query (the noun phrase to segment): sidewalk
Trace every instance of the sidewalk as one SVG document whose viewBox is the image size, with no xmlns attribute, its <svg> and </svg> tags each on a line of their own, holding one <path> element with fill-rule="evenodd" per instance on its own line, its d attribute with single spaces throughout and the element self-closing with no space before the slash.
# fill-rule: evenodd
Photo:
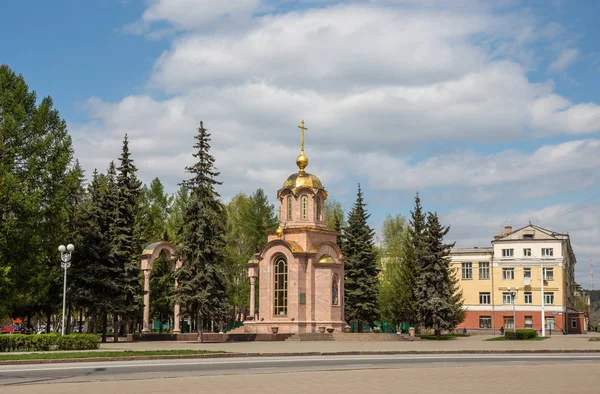
<svg viewBox="0 0 600 394">
<path fill-rule="evenodd" d="M 482 335 L 476 335 L 441 341 L 387 341 L 383 342 L 371 341 L 356 342 L 352 341 L 315 341 L 257 342 L 203 343 L 181 341 L 149 342 L 133 342 L 105 343 L 101 345 L 100 350 L 212 350 L 218 350 L 234 353 L 294 353 L 317 352 L 412 352 L 416 351 L 433 352 L 464 351 L 555 351 L 600 351 L 600 342 L 589 342 L 590 337 L 600 337 L 600 335 L 555 335 L 541 341 L 485 341 L 494 336 Z"/>
</svg>

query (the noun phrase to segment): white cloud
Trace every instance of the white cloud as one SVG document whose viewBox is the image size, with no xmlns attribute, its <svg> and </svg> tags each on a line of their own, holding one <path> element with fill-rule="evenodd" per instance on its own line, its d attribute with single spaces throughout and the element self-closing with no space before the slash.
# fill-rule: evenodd
<svg viewBox="0 0 600 394">
<path fill-rule="evenodd" d="M 170 96 L 161 100 L 149 95 L 130 96 L 113 103 L 94 98 L 86 102 L 91 122 L 70 126 L 78 156 L 88 171 L 96 167 L 103 172 L 111 159 L 119 157 L 123 135 L 128 132 L 133 157 L 145 182 L 159 176 L 171 193 L 186 176 L 184 168 L 192 162 L 193 137 L 201 119 L 213 134 L 212 150 L 224 184 L 220 191 L 225 199 L 240 191 L 251 192 L 261 186 L 271 197 L 293 170 L 299 144 L 298 121 L 307 121 L 307 153 L 310 159 L 309 171 L 318 174 L 334 197 L 354 192 L 356 181 L 369 182 L 373 201 L 384 201 L 383 188 L 397 192 L 440 189 L 436 201 L 469 204 L 498 212 L 515 212 L 522 201 L 541 199 L 574 190 L 583 191 L 599 185 L 600 141 L 592 134 L 600 131 L 600 106 L 596 103 L 577 103 L 559 95 L 552 81 L 531 82 L 527 74 L 540 60 L 532 47 L 540 43 L 558 40 L 566 32 L 554 22 L 540 26 L 533 15 L 497 12 L 489 3 L 463 0 L 456 9 L 439 0 L 424 3 L 414 0 L 363 2 L 312 1 L 319 7 L 289 11 L 281 1 L 154 1 L 131 29 L 154 36 L 175 31 L 179 34 L 157 61 L 148 85 Z M 474 226 L 504 226 L 502 215 L 479 216 L 475 208 L 452 212 L 451 224 L 471 220 Z M 583 134 L 589 139 L 539 144 L 535 139 L 558 135 L 563 139 Z M 466 232 L 460 240 L 482 233 L 488 243 L 496 230 Z M 459 146 L 463 141 L 485 147 L 489 155 Z M 528 220 L 528 212 L 513 222 Z M 562 222 L 550 223 L 562 232 Z M 568 67 L 568 55 L 560 65 Z M 494 148 L 492 143 L 502 143 L 503 148 Z M 600 224 L 599 217 L 587 218 Z"/>
<path fill-rule="evenodd" d="M 555 71 L 561 71 L 566 69 L 572 65 L 577 59 L 579 55 L 579 50 L 576 48 L 563 48 L 556 59 L 549 66 L 550 70 Z"/>
<path fill-rule="evenodd" d="M 206 24 L 221 19 L 235 19 L 239 17 L 248 17 L 259 6 L 259 0 L 169 0 L 154 0 L 150 7 L 144 11 L 141 19 L 144 23 L 167 22 L 180 29 L 192 29 L 201 27 Z"/>
</svg>

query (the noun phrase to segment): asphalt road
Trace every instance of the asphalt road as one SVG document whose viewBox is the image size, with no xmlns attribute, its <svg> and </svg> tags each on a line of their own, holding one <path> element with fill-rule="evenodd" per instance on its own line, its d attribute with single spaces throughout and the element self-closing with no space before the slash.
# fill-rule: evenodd
<svg viewBox="0 0 600 394">
<path fill-rule="evenodd" d="M 323 371 L 365 370 L 374 369 L 399 369 L 434 366 L 441 367 L 454 366 L 463 366 L 524 365 L 529 366 L 537 364 L 567 364 L 572 367 L 577 363 L 594 364 L 595 369 L 600 367 L 600 354 L 535 354 L 527 355 L 494 354 L 490 355 L 405 355 L 290 357 L 275 357 L 204 359 L 126 361 L 118 362 L 88 362 L 45 364 L 13 365 L 0 366 L 0 394 L 6 387 L 47 383 L 85 382 L 117 381 L 185 377 L 264 374 L 269 373 L 289 373 Z"/>
</svg>

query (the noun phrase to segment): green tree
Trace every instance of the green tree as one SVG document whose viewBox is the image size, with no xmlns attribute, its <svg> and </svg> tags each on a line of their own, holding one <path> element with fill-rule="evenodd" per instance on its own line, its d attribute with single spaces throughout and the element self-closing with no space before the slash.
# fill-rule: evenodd
<svg viewBox="0 0 600 394">
<path fill-rule="evenodd" d="M 170 242 L 177 244 L 181 241 L 183 231 L 185 210 L 189 199 L 189 193 L 187 188 L 183 184 L 173 197 L 168 216 L 166 225 L 167 239 Z"/>
<path fill-rule="evenodd" d="M 197 151 L 193 154 L 197 161 L 194 165 L 185 169 L 194 176 L 183 183 L 191 192 L 184 216 L 184 230 L 176 256 L 182 259 L 184 265 L 174 274 L 179 283 L 175 291 L 175 298 L 180 303 L 183 313 L 196 317 L 199 334 L 198 341 L 203 342 L 202 333 L 205 319 L 211 319 L 218 322 L 223 322 L 229 314 L 229 306 L 226 291 L 226 281 L 222 265 L 224 260 L 225 238 L 227 224 L 225 208 L 219 200 L 219 195 L 214 187 L 222 183 L 215 179 L 220 175 L 214 166 L 214 158 L 210 154 L 210 135 L 201 122 L 194 147 Z"/>
<path fill-rule="evenodd" d="M 160 326 L 159 331 L 163 333 L 163 322 L 170 319 L 173 314 L 173 292 L 175 284 L 172 269 L 172 262 L 163 251 L 158 258 L 154 261 L 150 278 L 150 292 L 151 296 L 150 311 L 151 317 L 156 320 L 160 321 Z"/>
<path fill-rule="evenodd" d="M 250 292 L 250 284 L 247 275 L 247 264 L 249 257 L 255 253 L 256 245 L 252 243 L 253 237 L 247 232 L 248 224 L 244 219 L 250 209 L 251 202 L 249 197 L 243 193 L 239 193 L 226 205 L 227 219 L 227 225 L 225 255 L 225 264 L 224 268 L 227 279 L 227 294 L 228 294 L 235 313 L 241 308 L 248 308 L 249 301 L 248 296 Z"/>
<path fill-rule="evenodd" d="M 343 252 L 345 256 L 345 280 L 344 284 L 345 304 L 345 313 L 349 321 L 358 321 L 359 331 L 362 331 L 362 323 L 366 322 L 372 326 L 379 315 L 377 300 L 378 296 L 378 280 L 379 268 L 377 262 L 377 254 L 374 247 L 374 230 L 366 223 L 371 214 L 367 213 L 361 189 L 359 184 L 356 201 L 348 216 L 348 225 L 344 230 Z"/>
<path fill-rule="evenodd" d="M 18 76 L 5 64 L 0 69 L 0 281 L 4 295 L 0 299 L 0 309 L 13 316 L 23 317 L 42 312 L 49 318 L 61 304 L 62 294 L 62 278 L 56 248 L 68 235 L 68 185 L 66 181 L 72 161 L 73 152 L 65 121 L 61 119 L 50 97 L 45 97 L 36 105 L 37 98 L 35 92 L 30 91 L 22 76 Z"/>
<path fill-rule="evenodd" d="M 344 216 L 344 212 L 341 203 L 335 200 L 331 199 L 327 199 L 325 213 L 326 211 L 326 224 L 329 230 L 338 231 L 343 228 L 346 224 Z"/>
<path fill-rule="evenodd" d="M 246 210 L 242 211 L 242 216 L 245 233 L 249 236 L 249 241 L 253 249 L 254 254 L 260 252 L 265 245 L 267 240 L 266 231 L 276 229 L 278 225 L 278 220 L 273 205 L 269 203 L 267 197 L 262 189 L 258 189 L 250 196 L 248 206 Z"/>
<path fill-rule="evenodd" d="M 429 212 L 425 232 L 425 249 L 420 268 L 420 274 L 417 282 L 418 312 L 421 323 L 427 328 L 433 329 L 436 336 L 440 339 L 442 330 L 453 330 L 455 322 L 455 309 L 452 303 L 452 283 L 453 277 L 450 265 L 450 251 L 454 244 L 444 244 L 443 239 L 449 231 L 449 227 L 442 227 L 437 215 Z"/>
<path fill-rule="evenodd" d="M 106 314 L 112 308 L 113 295 L 116 291 L 116 284 L 115 280 L 117 273 L 110 259 L 111 250 L 110 243 L 110 212 L 105 209 L 109 204 L 108 198 L 109 178 L 114 185 L 115 172 L 114 163 L 111 162 L 107 176 L 94 170 L 91 182 L 88 186 L 88 195 L 81 207 L 78 243 L 76 247 L 77 252 L 73 254 L 71 272 L 73 292 L 73 300 L 80 308 L 84 309 L 89 322 L 94 317 L 100 317 L 103 322 L 103 341 L 106 342 Z"/>
<path fill-rule="evenodd" d="M 414 266 L 410 233 L 406 220 L 403 216 L 399 215 L 394 216 L 388 215 L 384 221 L 382 228 L 382 252 L 380 256 L 380 265 L 382 269 L 379 297 L 379 302 L 382 318 L 395 324 L 398 329 L 403 322 L 409 322 L 413 323 L 415 319 L 416 303 L 414 295 L 415 290 L 414 286 L 415 276 L 410 268 Z"/>
<path fill-rule="evenodd" d="M 168 241 L 169 237 L 167 229 L 170 207 L 174 197 L 167 195 L 164 190 L 164 187 L 159 178 L 154 178 L 148 188 L 145 184 L 138 200 L 138 216 L 137 221 L 139 224 L 142 239 L 141 248 L 150 243 L 163 240 Z"/>
<path fill-rule="evenodd" d="M 407 313 L 403 320 L 407 321 L 415 328 L 418 324 L 419 317 L 418 306 L 422 301 L 419 297 L 418 290 L 418 281 L 421 274 L 420 269 L 423 263 L 423 259 L 427 242 L 425 236 L 426 224 L 426 217 L 423 211 L 419 194 L 417 191 L 414 200 L 414 206 L 411 212 L 411 218 L 404 239 L 404 251 L 406 258 L 406 264 L 401 267 L 400 280 L 402 288 L 400 293 L 404 303 L 403 312 Z"/>
<path fill-rule="evenodd" d="M 119 315 L 132 323 L 141 307 L 143 292 L 140 286 L 140 277 L 141 273 L 138 260 L 139 252 L 139 234 L 136 234 L 136 216 L 139 197 L 141 193 L 141 184 L 136 175 L 137 170 L 132 159 L 129 150 L 127 134 L 125 134 L 116 181 L 116 193 L 114 219 L 114 224 L 112 228 L 112 259 L 118 272 L 117 280 L 118 286 L 118 291 L 114 298 L 113 311 L 114 342 L 118 342 L 119 330 Z"/>
</svg>

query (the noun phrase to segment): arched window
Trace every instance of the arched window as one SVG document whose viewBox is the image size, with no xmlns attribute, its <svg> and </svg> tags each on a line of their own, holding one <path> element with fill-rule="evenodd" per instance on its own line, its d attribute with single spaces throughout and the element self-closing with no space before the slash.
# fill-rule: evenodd
<svg viewBox="0 0 600 394">
<path fill-rule="evenodd" d="M 274 316 L 287 316 L 287 313 L 288 269 L 286 258 L 282 256 L 275 261 L 274 278 Z"/>
<path fill-rule="evenodd" d="M 332 279 L 332 305 L 339 305 L 339 278 L 337 274 L 333 274 Z"/>
<path fill-rule="evenodd" d="M 293 197 L 289 196 L 287 198 L 287 220 L 292 220 L 292 198 Z"/>
<path fill-rule="evenodd" d="M 305 195 L 301 197 L 301 219 L 303 220 L 307 220 L 308 218 L 308 196 Z"/>
<path fill-rule="evenodd" d="M 316 221 L 322 221 L 322 216 L 321 218 L 322 213 L 321 204 L 321 200 L 320 196 L 316 196 L 315 199 Z"/>
</svg>

